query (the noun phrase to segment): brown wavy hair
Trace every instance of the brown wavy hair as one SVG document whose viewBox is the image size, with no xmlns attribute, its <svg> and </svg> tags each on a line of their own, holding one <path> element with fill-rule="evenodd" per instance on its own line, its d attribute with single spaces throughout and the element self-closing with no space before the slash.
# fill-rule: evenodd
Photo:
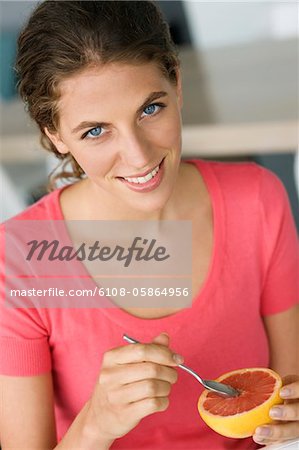
<svg viewBox="0 0 299 450">
<path fill-rule="evenodd" d="M 16 64 L 15 68 L 19 79 L 18 88 L 21 96 L 31 117 L 37 124 L 40 130 L 42 146 L 61 160 L 59 166 L 60 171 L 55 170 L 50 179 L 50 189 L 54 189 L 57 179 L 78 180 L 84 176 L 84 172 L 75 159 L 69 154 L 61 154 L 44 132 L 46 126 L 51 133 L 57 131 L 59 126 L 58 101 L 60 97 L 59 86 L 61 81 L 91 66 L 113 62 L 129 62 L 136 64 L 153 61 L 157 64 L 165 76 L 173 83 L 177 82 L 177 69 L 179 62 L 177 51 L 171 38 L 168 25 L 154 1 L 76 1 L 46 0 L 37 6 L 19 37 Z M 66 169 L 71 164 L 71 170 Z"/>
</svg>

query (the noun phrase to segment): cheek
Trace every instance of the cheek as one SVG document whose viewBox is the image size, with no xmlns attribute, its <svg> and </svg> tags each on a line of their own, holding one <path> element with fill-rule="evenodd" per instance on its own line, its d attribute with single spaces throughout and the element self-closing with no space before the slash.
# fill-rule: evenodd
<svg viewBox="0 0 299 450">
<path fill-rule="evenodd" d="M 158 124 L 155 128 L 151 130 L 152 139 L 158 147 L 166 148 L 168 149 L 181 147 L 181 119 L 179 114 L 173 113 L 171 116 L 166 118 L 163 122 Z"/>
<path fill-rule="evenodd" d="M 180 150 L 181 148 L 181 137 L 182 133 L 181 124 L 181 120 L 180 115 L 178 118 L 177 116 L 175 123 L 172 128 L 173 129 L 169 130 L 170 137 L 172 138 L 172 146 L 175 147 L 179 146 Z"/>
<path fill-rule="evenodd" d="M 106 175 L 110 171 L 114 164 L 115 160 L 115 156 L 112 152 L 104 151 L 106 149 L 100 147 L 93 143 L 91 143 L 79 149 L 74 149 L 72 154 L 75 159 L 82 168 L 86 174 L 88 176 L 92 178 L 95 175 Z"/>
</svg>

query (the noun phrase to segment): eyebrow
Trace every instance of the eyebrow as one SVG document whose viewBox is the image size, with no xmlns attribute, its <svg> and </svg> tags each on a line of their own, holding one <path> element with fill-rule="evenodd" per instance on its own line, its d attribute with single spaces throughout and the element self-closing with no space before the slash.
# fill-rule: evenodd
<svg viewBox="0 0 299 450">
<path fill-rule="evenodd" d="M 159 91 L 155 92 L 151 92 L 141 106 L 138 108 L 137 113 L 139 113 L 143 111 L 143 109 L 155 100 L 156 100 L 163 97 L 168 96 L 167 92 L 163 91 Z M 75 134 L 82 130 L 87 128 L 91 128 L 99 126 L 105 127 L 106 126 L 110 124 L 103 122 L 87 121 L 83 121 L 71 131 L 71 132 Z"/>
</svg>

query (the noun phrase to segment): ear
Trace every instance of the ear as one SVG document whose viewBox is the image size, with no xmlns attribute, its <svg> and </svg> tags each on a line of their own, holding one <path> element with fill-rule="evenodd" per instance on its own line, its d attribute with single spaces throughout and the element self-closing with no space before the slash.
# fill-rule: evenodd
<svg viewBox="0 0 299 450">
<path fill-rule="evenodd" d="M 176 86 L 178 101 L 180 109 L 182 109 L 183 105 L 183 97 L 182 86 L 182 82 L 181 69 L 178 67 L 177 66 L 176 71 L 177 84 Z"/>
<path fill-rule="evenodd" d="M 69 152 L 68 148 L 62 140 L 59 134 L 59 132 L 51 133 L 46 126 L 44 129 L 44 131 L 46 135 L 51 141 L 58 151 L 59 153 L 64 154 L 70 153 Z"/>
</svg>

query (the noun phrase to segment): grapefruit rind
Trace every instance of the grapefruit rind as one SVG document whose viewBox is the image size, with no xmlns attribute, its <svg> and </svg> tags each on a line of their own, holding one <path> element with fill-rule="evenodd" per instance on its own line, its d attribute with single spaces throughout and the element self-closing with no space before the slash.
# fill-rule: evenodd
<svg viewBox="0 0 299 450">
<path fill-rule="evenodd" d="M 212 414 L 203 407 L 205 401 L 209 392 L 208 390 L 204 390 L 199 399 L 198 404 L 198 410 L 201 417 L 208 426 L 216 432 L 226 437 L 235 438 L 244 438 L 252 436 L 258 426 L 271 423 L 273 422 L 269 415 L 270 409 L 275 405 L 283 403 L 283 401 L 279 395 L 279 391 L 282 385 L 282 381 L 279 375 L 270 369 L 253 368 L 251 369 L 243 369 L 230 372 L 218 377 L 216 381 L 222 381 L 232 375 L 239 374 L 250 371 L 261 371 L 266 372 L 275 378 L 275 386 L 273 390 L 273 394 L 263 403 L 248 411 L 228 416 L 223 416 Z"/>
</svg>

